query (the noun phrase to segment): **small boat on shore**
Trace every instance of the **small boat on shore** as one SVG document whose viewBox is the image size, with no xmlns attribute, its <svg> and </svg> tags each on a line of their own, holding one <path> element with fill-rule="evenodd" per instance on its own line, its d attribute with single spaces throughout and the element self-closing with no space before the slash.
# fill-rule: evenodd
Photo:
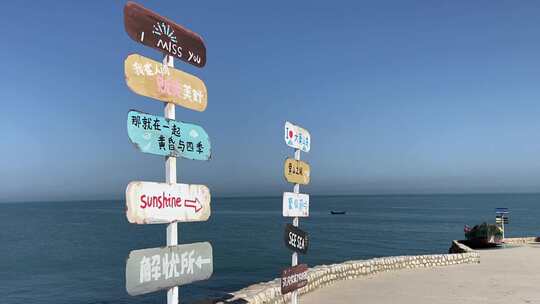
<svg viewBox="0 0 540 304">
<path fill-rule="evenodd" d="M 346 214 L 346 211 L 336 211 L 332 210 L 329 212 L 333 215 L 341 215 Z"/>
</svg>

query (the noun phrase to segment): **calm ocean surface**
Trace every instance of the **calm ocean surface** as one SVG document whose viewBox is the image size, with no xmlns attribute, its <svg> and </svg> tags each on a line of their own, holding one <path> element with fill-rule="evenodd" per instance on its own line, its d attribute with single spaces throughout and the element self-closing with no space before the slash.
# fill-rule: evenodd
<svg viewBox="0 0 540 304">
<path fill-rule="evenodd" d="M 166 303 L 166 291 L 131 298 L 125 291 L 125 262 L 130 250 L 163 246 L 165 242 L 165 225 L 134 225 L 127 222 L 124 211 L 124 203 L 120 201 L 94 202 L 1 203 L 0 224 L 0 303 Z M 395 255 L 407 255 L 446 252 L 452 239 L 463 238 L 463 225 L 495 220 L 494 207 L 510 207 L 510 224 L 507 228 L 507 236 L 540 235 L 540 194 L 496 194 L 490 195 L 455 195 L 311 197 L 310 218 L 300 220 L 300 227 L 311 234 L 310 250 L 306 256 L 300 256 L 300 260 L 311 266 L 348 260 Z M 281 197 L 266 198 L 214 199 L 212 203 L 212 216 L 208 222 L 179 224 L 180 243 L 210 241 L 214 251 L 214 274 L 210 280 L 180 287 L 182 303 L 192 303 L 210 297 L 219 297 L 256 282 L 269 280 L 279 276 L 280 270 L 290 264 L 290 253 L 285 247 L 282 240 L 283 226 L 288 221 L 281 216 Z M 347 215 L 329 215 L 332 210 L 347 210 Z"/>
</svg>

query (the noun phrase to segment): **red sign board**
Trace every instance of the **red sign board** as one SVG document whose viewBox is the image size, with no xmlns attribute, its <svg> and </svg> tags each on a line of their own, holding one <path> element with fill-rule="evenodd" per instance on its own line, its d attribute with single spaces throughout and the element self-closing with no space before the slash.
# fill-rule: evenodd
<svg viewBox="0 0 540 304">
<path fill-rule="evenodd" d="M 198 67 L 203 67 L 206 62 L 206 48 L 202 39 L 199 35 L 179 25 L 172 21 L 153 12 L 134 2 L 129 2 L 125 5 L 124 12 L 124 20 L 125 30 L 132 39 L 145 45 L 153 48 Z"/>
<path fill-rule="evenodd" d="M 281 276 L 281 293 L 285 294 L 306 286 L 308 282 L 307 277 L 308 266 L 305 264 L 299 264 L 301 265 L 294 266 L 283 270 Z"/>
</svg>

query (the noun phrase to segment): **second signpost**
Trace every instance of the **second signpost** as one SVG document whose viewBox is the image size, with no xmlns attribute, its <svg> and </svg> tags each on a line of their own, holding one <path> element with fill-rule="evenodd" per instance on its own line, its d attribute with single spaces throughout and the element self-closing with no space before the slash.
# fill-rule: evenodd
<svg viewBox="0 0 540 304">
<path fill-rule="evenodd" d="M 298 253 L 306 254 L 309 247 L 309 238 L 307 233 L 298 228 L 299 224 L 299 217 L 309 217 L 309 195 L 299 193 L 299 189 L 300 185 L 307 185 L 310 181 L 310 167 L 306 162 L 300 161 L 300 151 L 309 152 L 311 141 L 311 137 L 308 131 L 287 121 L 284 128 L 284 138 L 287 145 L 295 149 L 294 158 L 286 158 L 284 165 L 284 176 L 287 181 L 294 184 L 293 192 L 283 192 L 283 204 L 282 208 L 284 217 L 293 217 L 293 224 L 286 224 L 284 234 L 284 241 L 286 246 L 293 251 L 292 258 L 292 266 L 283 270 L 281 274 L 281 293 L 286 294 L 292 292 L 291 299 L 292 304 L 297 304 L 297 290 L 307 285 L 307 272 L 308 268 L 306 264 L 302 264 L 298 265 Z"/>
<path fill-rule="evenodd" d="M 179 300 L 178 286 L 210 278 L 213 271 L 213 261 L 212 246 L 207 242 L 178 245 L 177 222 L 206 221 L 210 215 L 210 190 L 204 185 L 177 184 L 176 157 L 194 160 L 210 160 L 211 146 L 208 133 L 200 126 L 175 120 L 175 105 L 198 111 L 205 111 L 207 104 L 207 91 L 203 82 L 198 78 L 174 68 L 174 57 L 198 67 L 203 67 L 206 62 L 206 49 L 201 37 L 177 24 L 133 2 L 128 2 L 124 9 L 124 23 L 127 34 L 134 40 L 164 53 L 163 63 L 135 54 L 129 55 L 124 63 L 126 82 L 129 88 L 137 94 L 165 102 L 164 117 L 152 115 L 134 110 L 129 111 L 127 119 L 127 128 L 130 141 L 142 152 L 165 157 L 165 183 L 137 181 L 129 183 L 126 190 L 126 215 L 130 223 L 141 224 L 167 224 L 167 246 L 131 251 L 126 264 L 126 290 L 131 295 L 139 295 L 167 289 L 167 304 L 177 304 Z"/>
</svg>

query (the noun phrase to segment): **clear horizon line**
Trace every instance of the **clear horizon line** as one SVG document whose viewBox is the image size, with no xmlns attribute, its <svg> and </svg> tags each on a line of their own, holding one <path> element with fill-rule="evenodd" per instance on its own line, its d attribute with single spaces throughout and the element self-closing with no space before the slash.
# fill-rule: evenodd
<svg viewBox="0 0 540 304">
<path fill-rule="evenodd" d="M 366 197 L 375 196 L 431 196 L 440 195 L 445 196 L 480 195 L 529 195 L 540 194 L 540 192 L 450 192 L 435 192 L 431 193 L 398 193 L 376 194 L 312 194 L 306 193 L 313 197 L 347 197 L 362 196 Z M 69 200 L 65 199 L 57 200 L 30 200 L 8 201 L 0 201 L 0 204 L 19 203 L 61 202 L 91 202 L 114 201 L 120 201 L 125 200 L 122 198 L 112 198 L 108 199 L 81 199 Z M 278 198 L 282 195 L 226 195 L 224 196 L 217 196 L 213 199 L 238 199 L 261 198 Z"/>
</svg>

